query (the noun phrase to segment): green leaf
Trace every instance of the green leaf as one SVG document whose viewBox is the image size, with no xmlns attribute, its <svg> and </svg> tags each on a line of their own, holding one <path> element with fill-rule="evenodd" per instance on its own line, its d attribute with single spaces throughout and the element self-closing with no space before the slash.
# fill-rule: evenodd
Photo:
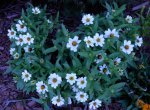
<svg viewBox="0 0 150 110">
<path fill-rule="evenodd" d="M 45 55 L 56 51 L 57 49 L 58 48 L 54 46 L 54 47 L 49 48 L 44 51 L 44 53 Z"/>
<path fill-rule="evenodd" d="M 62 29 L 64 35 L 66 36 L 70 35 L 68 33 L 68 31 L 63 24 L 61 25 Z"/>
</svg>

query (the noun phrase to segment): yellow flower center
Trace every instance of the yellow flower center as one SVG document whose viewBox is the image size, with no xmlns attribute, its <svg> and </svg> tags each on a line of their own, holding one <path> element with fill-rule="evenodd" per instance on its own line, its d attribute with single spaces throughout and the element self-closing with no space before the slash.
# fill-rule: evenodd
<svg viewBox="0 0 150 110">
<path fill-rule="evenodd" d="M 124 46 L 126 50 L 130 48 L 128 47 L 130 46 L 126 45 Z"/>
<path fill-rule="evenodd" d="M 24 76 L 27 78 L 30 76 L 27 74 Z"/>
<path fill-rule="evenodd" d="M 71 77 L 68 79 L 73 80 L 74 80 L 74 77 Z"/>
<path fill-rule="evenodd" d="M 81 82 L 81 84 L 84 84 L 85 83 L 83 79 Z"/>
<path fill-rule="evenodd" d="M 114 36 L 113 32 L 112 34 L 111 32 L 110 37 L 113 38 Z"/>
<path fill-rule="evenodd" d="M 86 18 L 86 22 L 90 22 L 90 18 Z"/>
<path fill-rule="evenodd" d="M 12 30 L 11 35 L 14 35 L 14 32 Z"/>
<path fill-rule="evenodd" d="M 52 83 L 54 83 L 58 82 L 57 81 L 56 77 L 55 79 L 54 77 L 52 81 L 54 82 Z"/>
<path fill-rule="evenodd" d="M 103 71 L 105 74 L 107 72 L 107 68 L 104 68 Z"/>
<path fill-rule="evenodd" d="M 99 42 L 102 40 L 99 38 L 97 38 L 96 41 Z"/>
<path fill-rule="evenodd" d="M 84 95 L 82 94 L 81 93 L 80 98 L 84 98 Z"/>
<path fill-rule="evenodd" d="M 76 40 L 75 42 L 74 40 L 72 43 L 73 46 L 76 46 L 77 44 Z"/>
<path fill-rule="evenodd" d="M 41 85 L 41 90 L 44 90 L 45 89 L 45 85 Z"/>
</svg>

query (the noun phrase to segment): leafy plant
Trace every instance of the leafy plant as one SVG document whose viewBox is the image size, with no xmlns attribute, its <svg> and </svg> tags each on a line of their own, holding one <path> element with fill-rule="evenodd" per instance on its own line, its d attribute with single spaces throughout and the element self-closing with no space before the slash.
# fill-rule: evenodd
<svg viewBox="0 0 150 110">
<path fill-rule="evenodd" d="M 97 108 L 101 106 L 102 102 L 107 104 L 111 102 L 111 97 L 115 97 L 119 95 L 120 90 L 124 87 L 125 83 L 120 81 L 123 74 L 127 76 L 127 68 L 131 66 L 137 68 L 133 59 L 133 46 L 136 50 L 142 43 L 141 38 L 137 37 L 137 33 L 139 28 L 135 23 L 137 19 L 125 19 L 123 12 L 126 9 L 124 4 L 121 8 L 115 3 L 111 6 L 106 3 L 106 7 L 108 11 L 107 14 L 93 15 L 87 14 L 83 16 L 82 20 L 82 24 L 77 28 L 75 32 L 69 32 L 63 24 L 58 24 L 58 15 L 54 20 L 52 16 L 48 20 L 45 13 L 46 7 L 42 10 L 36 7 L 29 6 L 26 12 L 22 11 L 22 15 L 20 20 L 16 20 L 16 24 L 12 25 L 12 27 L 9 31 L 8 35 L 12 43 L 11 47 L 10 52 L 13 57 L 9 62 L 10 68 L 6 71 L 13 73 L 15 79 L 17 83 L 17 88 L 23 90 L 27 93 L 34 91 L 38 93 L 40 98 L 38 99 L 32 98 L 43 105 L 45 110 L 49 108 L 48 103 L 51 103 L 58 106 L 74 102 L 75 103 L 81 103 L 85 104 L 89 101 L 89 108 Z M 132 44 L 135 43 L 135 46 Z"/>
</svg>

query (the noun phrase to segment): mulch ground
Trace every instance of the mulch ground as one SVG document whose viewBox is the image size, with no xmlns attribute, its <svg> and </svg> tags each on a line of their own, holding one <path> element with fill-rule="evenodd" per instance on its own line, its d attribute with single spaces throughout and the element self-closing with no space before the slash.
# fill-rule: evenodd
<svg viewBox="0 0 150 110">
<path fill-rule="evenodd" d="M 12 75 L 3 74 L 6 69 L 7 69 L 8 65 L 6 62 L 10 59 L 9 49 L 10 47 L 10 42 L 7 36 L 7 31 L 10 27 L 13 20 L 20 17 L 21 12 L 22 8 L 25 8 L 28 0 L 24 1 L 20 1 L 12 0 L 13 1 L 8 3 L 9 0 L 5 0 L 7 1 L 3 1 L 3 3 L 0 3 L 0 110 L 43 110 L 41 106 L 33 101 L 31 99 L 32 96 L 36 96 L 34 93 L 29 95 L 27 95 L 21 91 L 17 90 L 15 84 L 15 83 L 13 80 Z M 65 22 L 70 29 L 71 30 L 72 30 L 79 24 L 78 21 L 71 18 L 66 18 L 64 22 Z M 124 110 L 122 109 L 121 109 L 121 105 L 115 102 L 110 105 L 106 107 L 105 106 L 101 109 L 104 110 Z M 53 10 L 52 8 L 49 10 L 51 14 L 58 12 L 56 11 L 57 7 L 56 6 Z M 77 107 L 73 109 L 76 110 L 80 110 L 82 109 Z M 63 110 L 62 108 L 58 110 L 62 110 Z M 64 110 L 66 110 L 67 110 L 65 107 Z M 59 109 L 55 109 L 57 110 Z M 70 110 L 72 110 L 71 108 Z M 69 110 L 69 107 L 68 109 Z"/>
</svg>

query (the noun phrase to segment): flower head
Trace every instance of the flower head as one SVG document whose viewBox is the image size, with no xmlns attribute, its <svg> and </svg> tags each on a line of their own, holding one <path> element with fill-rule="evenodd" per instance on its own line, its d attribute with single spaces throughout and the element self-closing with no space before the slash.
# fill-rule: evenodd
<svg viewBox="0 0 150 110">
<path fill-rule="evenodd" d="M 20 55 L 18 55 L 20 54 L 16 52 L 13 56 L 14 59 L 18 59 Z"/>
<path fill-rule="evenodd" d="M 115 29 L 111 30 L 109 28 L 106 32 L 105 30 L 105 34 L 104 37 L 107 38 L 112 38 L 116 37 L 119 38 L 119 34 L 117 30 Z"/>
<path fill-rule="evenodd" d="M 70 83 L 70 85 L 73 85 L 76 81 L 77 76 L 76 75 L 75 73 L 70 73 L 72 74 L 66 74 L 66 78 L 68 83 Z"/>
<path fill-rule="evenodd" d="M 103 61 L 104 59 L 102 54 L 100 52 L 97 56 L 96 54 L 96 58 L 95 61 L 97 64 Z"/>
<path fill-rule="evenodd" d="M 17 31 L 20 32 L 26 32 L 27 30 L 27 28 L 24 24 L 26 23 L 22 20 L 23 21 L 19 20 L 18 23 L 19 24 L 16 24 Z"/>
<path fill-rule="evenodd" d="M 37 7 L 33 8 L 32 7 L 32 12 L 33 14 L 37 14 L 41 13 L 40 9 Z"/>
<path fill-rule="evenodd" d="M 32 75 L 26 70 L 25 69 L 22 73 L 22 79 L 25 81 L 23 82 L 28 82 L 31 78 Z"/>
<path fill-rule="evenodd" d="M 72 87 L 72 91 L 75 92 L 79 92 L 79 90 L 74 84 Z"/>
<path fill-rule="evenodd" d="M 69 38 L 69 40 L 67 44 L 67 48 L 70 48 L 71 51 L 77 52 L 77 50 L 78 46 L 81 41 L 82 40 L 78 40 L 78 36 L 74 36 L 73 40 L 72 38 Z"/>
<path fill-rule="evenodd" d="M 98 46 L 103 47 L 104 43 L 104 39 L 105 40 L 103 36 L 104 35 L 99 35 L 97 32 L 94 36 L 94 40 L 95 46 Z"/>
<path fill-rule="evenodd" d="M 141 36 L 141 38 L 138 36 L 137 35 L 135 42 L 135 46 L 137 46 L 141 47 L 142 43 L 143 45 L 143 40 Z"/>
<path fill-rule="evenodd" d="M 53 97 L 51 101 L 52 101 L 52 104 L 59 106 L 60 106 L 64 105 L 64 101 L 66 101 L 60 96 L 56 96 L 54 97 Z"/>
<path fill-rule="evenodd" d="M 50 75 L 48 81 L 49 84 L 51 84 L 51 88 L 52 87 L 56 89 L 59 84 L 61 84 L 62 80 L 62 78 L 58 75 L 55 73 L 51 74 Z"/>
<path fill-rule="evenodd" d="M 111 74 L 106 64 L 101 65 L 103 66 L 99 66 L 100 72 L 103 74 L 108 74 L 106 75 Z"/>
<path fill-rule="evenodd" d="M 78 92 L 77 92 L 75 97 L 78 102 L 86 102 L 88 98 L 88 97 L 87 93 L 81 92 L 82 91 Z"/>
<path fill-rule="evenodd" d="M 118 57 L 114 59 L 114 65 L 118 65 L 121 61 L 121 58 L 118 58 Z"/>
<path fill-rule="evenodd" d="M 84 89 L 85 88 L 87 84 L 87 80 L 86 79 L 88 78 L 84 77 L 81 77 L 77 79 L 77 84 L 78 88 L 80 88 Z"/>
<path fill-rule="evenodd" d="M 34 49 L 28 46 L 26 46 L 25 48 L 24 46 L 24 51 L 28 53 L 33 53 L 34 51 Z"/>
<path fill-rule="evenodd" d="M 89 103 L 89 108 L 94 110 L 98 109 L 101 105 L 102 102 L 98 99 L 95 100 Z"/>
<path fill-rule="evenodd" d="M 91 47 L 89 46 L 94 47 L 94 39 L 89 36 L 88 36 L 84 38 L 84 43 L 85 41 L 88 48 Z"/>
<path fill-rule="evenodd" d="M 10 55 L 13 55 L 16 49 L 14 48 L 10 48 Z"/>
<path fill-rule="evenodd" d="M 30 45 L 34 43 L 34 38 L 32 38 L 32 37 L 28 32 L 25 36 L 24 34 L 24 43 Z"/>
<path fill-rule="evenodd" d="M 7 36 L 11 39 L 16 37 L 16 31 L 13 29 L 9 30 L 11 29 L 8 29 L 8 32 Z"/>
<path fill-rule="evenodd" d="M 131 23 L 133 22 L 132 17 L 128 15 L 127 15 L 126 19 L 125 17 L 126 22 Z"/>
<path fill-rule="evenodd" d="M 48 92 L 48 86 L 42 81 L 40 81 L 36 83 L 36 91 L 40 94 L 46 94 L 44 93 Z"/>
<path fill-rule="evenodd" d="M 84 15 L 82 18 L 82 20 L 81 20 L 84 25 L 88 25 L 93 24 L 94 18 L 92 15 L 88 14 Z"/>
<path fill-rule="evenodd" d="M 131 44 L 131 41 L 124 40 L 124 42 L 123 46 L 120 47 L 123 52 L 127 54 L 130 54 L 133 50 L 134 45 Z"/>
<path fill-rule="evenodd" d="M 16 41 L 16 45 L 18 46 L 20 46 L 18 45 L 23 46 L 23 44 L 25 44 L 24 40 L 24 36 L 20 34 L 19 37 L 15 37 Z"/>
</svg>

